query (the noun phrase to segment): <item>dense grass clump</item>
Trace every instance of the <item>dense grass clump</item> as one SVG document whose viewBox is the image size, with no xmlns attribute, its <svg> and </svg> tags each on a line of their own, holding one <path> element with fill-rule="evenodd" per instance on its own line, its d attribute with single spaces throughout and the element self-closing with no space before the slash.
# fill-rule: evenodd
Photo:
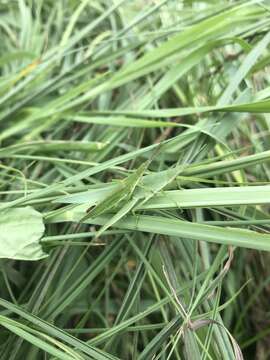
<svg viewBox="0 0 270 360">
<path fill-rule="evenodd" d="M 269 81 L 270 9 L 268 1 L 157 1 L 20 0 L 0 2 L 0 239 L 0 360 L 66 359 L 71 360 L 93 359 L 186 360 L 243 359 L 269 359 L 270 323 L 269 311 L 270 191 L 269 181 L 270 87 Z"/>
</svg>

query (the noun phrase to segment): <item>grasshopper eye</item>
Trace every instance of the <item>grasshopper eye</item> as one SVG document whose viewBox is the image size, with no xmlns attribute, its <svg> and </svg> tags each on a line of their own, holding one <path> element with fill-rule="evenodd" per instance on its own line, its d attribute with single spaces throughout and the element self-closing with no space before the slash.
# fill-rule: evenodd
<svg viewBox="0 0 270 360">
<path fill-rule="evenodd" d="M 93 210 L 95 207 L 96 206 L 93 206 L 89 207 L 86 211 L 86 213 L 92 212 L 90 211 Z"/>
</svg>

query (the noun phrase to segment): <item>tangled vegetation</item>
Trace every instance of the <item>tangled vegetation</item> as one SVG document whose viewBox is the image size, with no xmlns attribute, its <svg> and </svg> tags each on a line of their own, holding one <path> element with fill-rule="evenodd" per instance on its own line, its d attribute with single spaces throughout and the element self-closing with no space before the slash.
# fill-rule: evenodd
<svg viewBox="0 0 270 360">
<path fill-rule="evenodd" d="M 270 325 L 269 305 L 270 195 L 269 179 L 270 91 L 269 81 L 270 7 L 268 1 L 112 0 L 57 0 L 1 0 L 0 5 L 0 197 L 0 280 L 0 360 L 38 359 L 95 360 L 122 359 L 159 360 L 269 359 Z"/>
</svg>

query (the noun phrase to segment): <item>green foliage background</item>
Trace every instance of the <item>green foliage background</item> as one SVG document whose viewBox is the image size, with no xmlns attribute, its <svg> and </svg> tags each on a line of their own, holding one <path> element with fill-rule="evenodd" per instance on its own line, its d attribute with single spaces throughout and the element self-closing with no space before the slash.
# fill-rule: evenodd
<svg viewBox="0 0 270 360">
<path fill-rule="evenodd" d="M 40 244 L 49 257 L 36 261 L 20 261 L 13 255 L 1 255 L 0 292 L 0 360 L 28 359 L 141 359 L 268 359 L 270 326 L 269 309 L 270 192 L 269 179 L 270 90 L 269 79 L 270 7 L 268 1 L 185 1 L 163 0 L 149 1 L 1 0 L 0 5 L 0 218 L 10 214 L 8 228 L 1 221 L 2 243 L 7 237 L 16 247 L 31 228 L 31 219 L 24 225 L 18 214 L 31 206 L 42 215 L 45 231 Z M 86 210 L 102 203 L 103 212 L 98 216 L 86 216 Z M 151 160 L 135 183 L 140 167 L 147 159 Z M 26 251 L 25 258 L 38 259 Z M 100 234 L 100 225 L 110 225 Z"/>
</svg>

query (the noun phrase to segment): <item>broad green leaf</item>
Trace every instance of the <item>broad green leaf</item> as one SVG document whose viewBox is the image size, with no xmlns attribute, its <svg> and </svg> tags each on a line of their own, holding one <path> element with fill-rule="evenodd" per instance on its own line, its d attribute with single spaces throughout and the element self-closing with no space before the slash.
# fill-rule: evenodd
<svg viewBox="0 0 270 360">
<path fill-rule="evenodd" d="M 48 256 L 43 250 L 41 245 L 40 240 L 44 232 L 44 227 L 42 215 L 31 207 L 28 206 L 23 208 L 19 208 L 7 209 L 0 212 L 0 242 L 1 246 L 0 251 L 0 258 L 5 258 L 23 260 L 37 260 L 42 259 Z"/>
</svg>

